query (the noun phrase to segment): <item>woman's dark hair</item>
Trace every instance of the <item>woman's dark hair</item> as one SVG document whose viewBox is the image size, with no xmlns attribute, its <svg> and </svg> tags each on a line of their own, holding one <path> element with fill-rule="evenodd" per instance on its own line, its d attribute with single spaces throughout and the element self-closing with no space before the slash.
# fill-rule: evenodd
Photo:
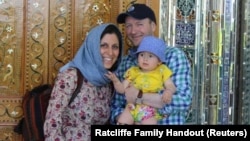
<svg viewBox="0 0 250 141">
<path fill-rule="evenodd" d="M 101 39 L 102 39 L 104 35 L 108 33 L 109 34 L 115 33 L 117 35 L 119 43 L 119 51 L 120 49 L 119 53 L 118 58 L 116 62 L 114 64 L 109 70 L 112 71 L 116 70 L 118 66 L 121 61 L 122 57 L 123 48 L 122 45 L 123 47 L 122 39 L 122 35 L 119 29 L 114 25 L 111 24 L 107 26 L 104 30 L 101 35 Z"/>
</svg>

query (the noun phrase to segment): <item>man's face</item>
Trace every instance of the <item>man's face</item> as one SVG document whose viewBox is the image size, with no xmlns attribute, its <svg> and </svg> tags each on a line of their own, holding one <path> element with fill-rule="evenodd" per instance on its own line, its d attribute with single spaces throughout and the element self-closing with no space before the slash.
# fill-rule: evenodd
<svg viewBox="0 0 250 141">
<path fill-rule="evenodd" d="M 153 35 L 156 28 L 156 26 L 154 22 L 153 22 L 149 20 L 151 19 L 147 18 L 140 20 L 134 18 L 129 16 L 127 16 L 125 22 L 125 31 L 128 38 L 132 43 L 134 46 L 138 46 L 143 38 L 144 36 Z"/>
</svg>

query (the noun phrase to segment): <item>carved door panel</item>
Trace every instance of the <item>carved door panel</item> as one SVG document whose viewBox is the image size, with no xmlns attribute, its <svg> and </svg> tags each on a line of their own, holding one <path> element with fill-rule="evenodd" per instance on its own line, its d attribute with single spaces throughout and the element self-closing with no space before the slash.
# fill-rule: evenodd
<svg viewBox="0 0 250 141">
<path fill-rule="evenodd" d="M 44 83 L 52 83 L 60 67 L 69 61 L 74 55 L 80 46 L 90 28 L 96 25 L 108 22 L 116 23 L 116 17 L 122 10 L 123 12 L 132 0 L 45 0 L 0 0 L 0 140 L 17 141 L 22 140 L 22 136 L 13 132 L 13 129 L 23 115 L 23 111 L 21 106 L 22 102 L 22 98 L 27 90 Z M 152 1 L 146 0 L 139 0 L 136 2 L 146 3 L 152 7 Z M 124 28 L 121 25 L 120 27 L 123 33 Z"/>
</svg>

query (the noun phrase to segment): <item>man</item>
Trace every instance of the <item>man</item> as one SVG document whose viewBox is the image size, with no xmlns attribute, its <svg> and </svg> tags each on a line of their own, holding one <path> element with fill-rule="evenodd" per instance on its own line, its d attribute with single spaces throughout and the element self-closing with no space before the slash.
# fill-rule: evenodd
<svg viewBox="0 0 250 141">
<path fill-rule="evenodd" d="M 140 90 L 137 89 L 133 86 L 131 86 L 125 91 L 125 95 L 116 93 L 113 99 L 111 107 L 111 124 L 118 124 L 117 121 L 120 115 L 124 109 L 126 105 L 126 101 L 132 103 L 141 103 L 152 106 L 159 109 L 158 110 L 160 114 L 164 115 L 164 119 L 158 120 L 159 125 L 176 125 L 184 124 L 186 117 L 188 111 L 192 100 L 191 85 L 191 70 L 190 65 L 186 56 L 183 51 L 177 48 L 173 47 L 167 47 L 165 55 L 166 60 L 166 64 L 173 72 L 172 79 L 176 86 L 178 90 L 173 95 L 171 103 L 167 104 L 163 102 L 161 97 L 164 92 L 164 89 L 156 95 L 154 94 L 144 93 L 142 94 Z M 125 71 L 132 66 L 137 65 L 136 52 L 139 45 L 144 36 L 153 35 L 156 29 L 156 19 L 153 10 L 144 4 L 132 4 L 126 12 L 119 14 L 117 18 L 117 23 L 125 25 L 125 29 L 126 35 L 133 45 L 133 47 L 129 49 L 128 55 L 124 56 L 122 62 L 119 67 L 117 71 L 118 78 L 121 80 L 125 79 L 123 77 Z"/>
</svg>

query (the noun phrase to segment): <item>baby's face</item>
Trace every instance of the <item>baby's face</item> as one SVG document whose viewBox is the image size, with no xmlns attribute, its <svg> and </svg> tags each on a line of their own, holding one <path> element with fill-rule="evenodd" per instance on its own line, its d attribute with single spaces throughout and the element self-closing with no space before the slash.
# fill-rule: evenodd
<svg viewBox="0 0 250 141">
<path fill-rule="evenodd" d="M 142 71 L 143 70 L 145 72 L 154 70 L 155 68 L 161 64 L 161 62 L 157 56 L 149 52 L 140 52 L 138 55 L 138 64 Z"/>
</svg>

